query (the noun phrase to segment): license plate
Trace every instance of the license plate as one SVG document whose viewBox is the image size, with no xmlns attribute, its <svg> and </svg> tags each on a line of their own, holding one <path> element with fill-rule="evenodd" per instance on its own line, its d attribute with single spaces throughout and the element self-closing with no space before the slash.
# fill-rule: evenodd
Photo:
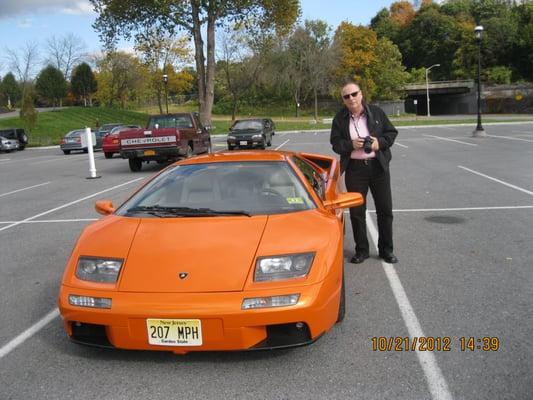
<svg viewBox="0 0 533 400">
<path fill-rule="evenodd" d="M 201 321 L 197 319 L 146 319 L 149 344 L 165 346 L 202 346 L 202 338 Z"/>
<path fill-rule="evenodd" d="M 246 141 L 240 141 L 240 145 L 246 145 L 249 143 Z"/>
<path fill-rule="evenodd" d="M 155 151 L 153 150 L 145 150 L 143 154 L 145 155 L 143 156 L 153 156 L 155 155 Z"/>
</svg>

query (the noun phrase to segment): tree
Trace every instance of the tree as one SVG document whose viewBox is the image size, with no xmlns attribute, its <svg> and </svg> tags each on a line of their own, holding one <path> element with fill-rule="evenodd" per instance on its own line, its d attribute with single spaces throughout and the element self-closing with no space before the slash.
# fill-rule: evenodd
<svg viewBox="0 0 533 400">
<path fill-rule="evenodd" d="M 379 39 L 375 50 L 376 56 L 375 61 L 372 67 L 372 78 L 376 86 L 376 91 L 374 97 L 377 100 L 396 100 L 400 99 L 403 93 L 403 87 L 409 78 L 409 74 L 405 72 L 405 68 L 402 63 L 402 56 L 397 46 L 392 43 L 389 39 L 385 38 Z"/>
<path fill-rule="evenodd" d="M 176 38 L 175 36 L 164 33 L 154 29 L 152 33 L 139 38 L 136 49 L 141 55 L 144 64 L 149 70 L 151 74 L 150 81 L 150 85 L 157 98 L 160 113 L 163 113 L 163 103 L 162 99 L 165 90 L 163 76 L 165 73 L 169 78 L 167 89 L 171 89 L 173 80 L 170 78 L 171 72 L 174 73 L 175 68 L 192 61 L 191 51 L 187 43 L 188 39 L 185 37 Z"/>
<path fill-rule="evenodd" d="M 22 100 L 22 106 L 19 115 L 25 129 L 29 132 L 31 132 L 35 126 L 37 122 L 38 116 L 38 111 L 35 109 L 34 104 L 33 95 L 34 97 L 33 91 L 30 87 L 24 92 L 24 96 Z"/>
<path fill-rule="evenodd" d="M 47 54 L 46 63 L 54 66 L 63 73 L 65 79 L 69 79 L 73 67 L 81 62 L 84 56 L 85 50 L 85 45 L 82 40 L 82 39 L 70 33 L 60 38 L 53 36 L 47 40 Z"/>
<path fill-rule="evenodd" d="M 375 51 L 377 44 L 377 36 L 375 32 L 368 28 L 361 26 L 356 26 L 347 22 L 342 22 L 337 29 L 334 38 L 334 43 L 337 61 L 336 63 L 335 74 L 338 80 L 349 78 L 353 79 L 359 83 L 361 88 L 364 92 L 367 100 L 370 101 L 376 92 L 376 84 L 372 76 L 372 69 L 376 62 L 376 55 Z M 334 88 L 337 93 L 339 88 Z"/>
<path fill-rule="evenodd" d="M 371 20 L 370 26 L 372 30 L 376 32 L 376 33 L 379 38 L 386 37 L 392 41 L 392 42 L 397 43 L 399 33 L 401 28 L 398 22 L 392 18 L 388 9 L 382 8 Z"/>
<path fill-rule="evenodd" d="M 71 90 L 74 95 L 83 100 L 85 108 L 88 104 L 92 106 L 92 98 L 93 94 L 97 91 L 97 82 L 94 74 L 90 66 L 86 63 L 82 63 L 75 67 L 72 73 L 71 84 Z"/>
<path fill-rule="evenodd" d="M 183 29 L 190 34 L 194 41 L 200 111 L 201 121 L 209 125 L 214 97 L 215 67 L 215 29 L 228 21 L 244 21 L 249 28 L 274 29 L 286 30 L 293 24 L 299 14 L 299 0 L 227 0 L 223 1 L 211 0 L 195 0 L 183 1 L 173 0 L 156 2 L 143 0 L 90 0 L 99 15 L 94 25 L 109 46 L 113 44 L 119 35 L 129 38 L 133 35 L 138 40 L 147 32 L 155 28 L 172 33 L 179 29 Z M 204 43 L 203 32 L 205 27 L 208 43 Z"/>
<path fill-rule="evenodd" d="M 390 13 L 391 19 L 397 23 L 401 27 L 408 25 L 415 16 L 415 11 L 412 5 L 409 1 L 401 0 L 403 1 L 398 1 L 391 4 L 390 9 Z"/>
<path fill-rule="evenodd" d="M 118 100 L 120 107 L 124 109 L 129 102 L 137 100 L 142 97 L 147 89 L 149 72 L 134 55 L 123 52 L 109 52 L 100 60 L 98 64 L 100 72 L 96 75 L 97 83 L 97 91 L 95 96 L 99 101 L 107 106 L 112 107 L 116 105 L 116 101 Z"/>
<path fill-rule="evenodd" d="M 314 118 L 318 121 L 318 94 L 326 91 L 331 80 L 330 76 L 332 53 L 330 33 L 331 35 L 331 30 L 326 22 L 318 20 L 306 20 L 304 24 L 304 28 L 307 35 L 307 39 L 308 45 L 305 53 L 306 67 L 308 78 L 307 83 L 313 94 L 314 102 Z"/>
<path fill-rule="evenodd" d="M 20 101 L 22 93 L 21 94 L 21 89 L 14 76 L 13 73 L 9 72 L 3 77 L 1 84 L 1 91 L 4 96 L 5 104 L 9 107 L 13 107 Z"/>
<path fill-rule="evenodd" d="M 231 98 L 232 121 L 235 120 L 240 98 L 255 84 L 261 65 L 261 60 L 259 55 L 253 53 L 247 36 L 243 29 L 236 28 L 232 32 L 228 32 L 221 37 L 221 42 L 220 61 L 218 65 L 222 72 L 224 79 L 224 86 Z"/>
<path fill-rule="evenodd" d="M 9 65 L 9 67 L 18 75 L 18 80 L 22 86 L 22 96 L 24 96 L 25 90 L 30 81 L 33 76 L 34 70 L 38 62 L 39 53 L 37 44 L 28 42 L 18 51 L 8 48 L 5 50 Z"/>
<path fill-rule="evenodd" d="M 67 83 L 62 72 L 58 69 L 51 65 L 47 65 L 38 75 L 35 86 L 38 94 L 43 98 L 49 100 L 52 106 L 61 105 L 63 97 L 67 96 Z"/>
</svg>

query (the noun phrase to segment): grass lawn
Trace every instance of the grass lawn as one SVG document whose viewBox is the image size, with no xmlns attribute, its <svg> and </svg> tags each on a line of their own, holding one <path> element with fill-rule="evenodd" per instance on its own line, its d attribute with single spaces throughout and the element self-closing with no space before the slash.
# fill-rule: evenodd
<svg viewBox="0 0 533 400">
<path fill-rule="evenodd" d="M 95 128 L 97 119 L 100 124 L 113 123 L 137 124 L 141 126 L 145 126 L 149 115 L 159 113 L 157 107 L 143 109 L 139 112 L 99 107 L 72 107 L 54 111 L 39 113 L 36 127 L 30 134 L 30 146 L 36 146 L 57 145 L 65 134 L 71 130 L 83 128 L 87 126 Z M 330 130 L 332 115 L 322 116 L 316 122 L 307 114 L 301 118 L 269 115 L 254 115 L 238 116 L 237 118 L 272 117 L 276 126 L 276 132 L 298 130 Z M 391 118 L 395 126 L 417 125 L 475 124 L 477 119 L 473 116 L 468 119 L 426 119 L 422 117 L 417 118 L 413 115 L 406 115 L 398 117 Z M 213 115 L 212 120 L 213 128 L 210 133 L 214 135 L 227 133 L 232 122 L 229 115 Z M 0 128 L 17 127 L 22 127 L 21 120 L 17 117 L 0 119 Z M 195 112 L 196 106 L 190 105 L 183 107 L 169 106 L 169 112 Z M 502 117 L 495 119 L 486 118 L 485 122 L 492 121 L 505 122 L 516 121 L 516 119 Z"/>
</svg>

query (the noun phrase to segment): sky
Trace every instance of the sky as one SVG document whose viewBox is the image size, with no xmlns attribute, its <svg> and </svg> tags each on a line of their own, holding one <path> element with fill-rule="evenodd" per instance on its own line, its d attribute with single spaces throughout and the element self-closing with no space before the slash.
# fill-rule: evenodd
<svg viewBox="0 0 533 400">
<path fill-rule="evenodd" d="M 41 59 L 44 55 L 47 41 L 53 37 L 60 38 L 71 33 L 81 40 L 88 52 L 98 52 L 101 48 L 98 33 L 91 27 L 97 16 L 88 0 L 0 0 L 0 77 L 9 71 L 8 63 L 5 56 L 6 49 L 18 50 L 30 43 L 36 43 L 41 50 Z M 321 0 L 300 0 L 302 12 L 301 20 L 310 19 L 320 19 L 325 21 L 334 29 L 343 21 L 348 21 L 354 24 L 368 25 L 377 12 L 384 7 L 389 7 L 393 0 L 329 0 L 325 2 Z M 133 44 L 121 42 L 119 48 L 131 49 Z"/>
</svg>

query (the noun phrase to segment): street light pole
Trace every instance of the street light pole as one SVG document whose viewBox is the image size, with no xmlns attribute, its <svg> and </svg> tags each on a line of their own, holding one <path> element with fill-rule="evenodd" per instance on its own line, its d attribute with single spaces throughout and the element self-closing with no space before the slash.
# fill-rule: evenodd
<svg viewBox="0 0 533 400">
<path fill-rule="evenodd" d="M 434 64 L 425 69 L 426 79 L 426 85 L 427 105 L 427 116 L 430 117 L 430 104 L 429 89 L 429 85 L 428 74 L 430 70 L 434 67 L 438 67 L 441 65 L 439 64 Z"/>
<path fill-rule="evenodd" d="M 482 126 L 481 117 L 481 81 L 480 77 L 481 63 L 481 48 L 482 36 L 484 28 L 480 24 L 474 28 L 475 36 L 476 40 L 478 44 L 478 57 L 477 80 L 477 125 L 473 133 L 473 137 L 485 137 L 486 135 L 485 131 Z"/>
<path fill-rule="evenodd" d="M 169 113 L 168 108 L 168 93 L 167 89 L 168 83 L 168 75 L 166 74 L 163 75 L 163 80 L 165 88 L 165 98 L 166 110 L 166 114 L 168 114 Z"/>
</svg>

